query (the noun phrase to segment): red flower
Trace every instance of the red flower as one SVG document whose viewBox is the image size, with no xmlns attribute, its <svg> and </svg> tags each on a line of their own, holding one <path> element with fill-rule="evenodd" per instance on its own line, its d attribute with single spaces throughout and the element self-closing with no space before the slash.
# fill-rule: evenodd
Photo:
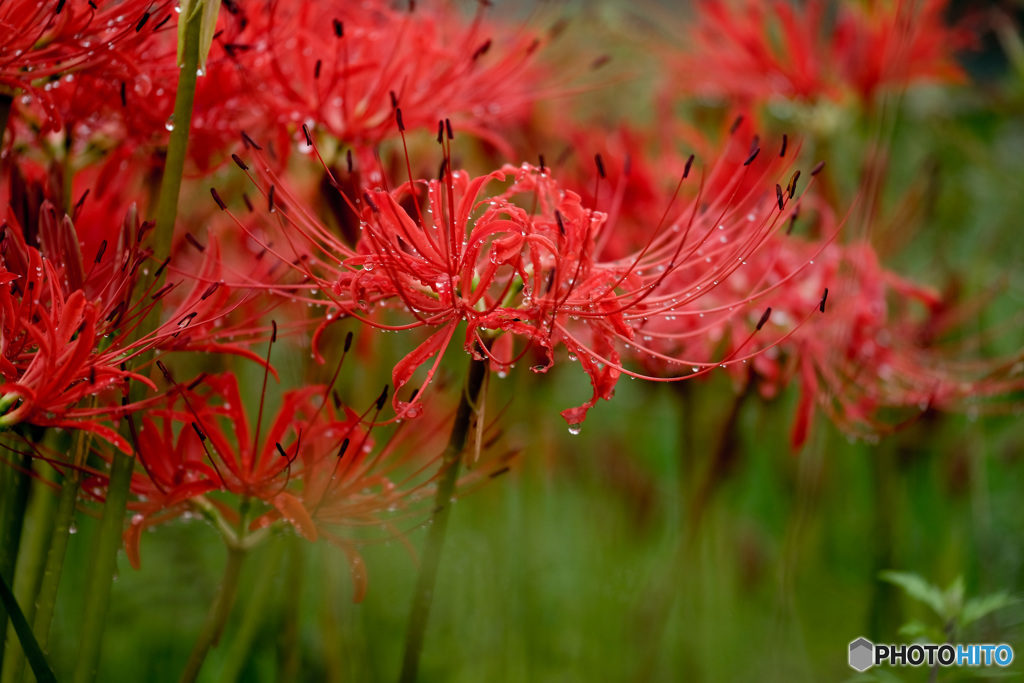
<svg viewBox="0 0 1024 683">
<path fill-rule="evenodd" d="M 953 52 L 970 44 L 971 36 L 962 29 L 947 27 L 942 19 L 948 0 L 916 2 L 905 0 L 873 0 L 867 3 L 838 3 L 834 28 L 827 30 L 825 2 L 810 0 L 799 9 L 783 1 L 765 3 L 754 0 L 704 0 L 698 4 L 698 22 L 690 33 L 685 54 L 677 63 L 673 82 L 698 93 L 737 98 L 747 102 L 765 102 L 777 97 L 806 100 L 837 99 L 849 91 L 868 103 L 879 89 L 905 86 L 918 81 L 957 82 L 963 77 L 953 58 Z"/>
<path fill-rule="evenodd" d="M 92 260 L 83 259 L 78 231 L 70 216 L 60 217 L 54 206 L 46 199 L 33 211 L 21 211 L 21 220 L 30 220 L 39 248 L 27 246 L 28 232 L 12 209 L 2 227 L 0 251 L 0 425 L 8 427 L 23 421 L 45 426 L 89 429 L 127 451 L 129 447 L 110 422 L 135 407 L 120 405 L 120 396 L 130 379 L 151 384 L 143 375 L 124 369 L 133 358 L 148 350 L 200 349 L 248 354 L 234 346 L 220 344 L 211 329 L 230 298 L 229 288 L 220 286 L 219 250 L 215 241 L 208 244 L 201 268 L 188 280 L 175 278 L 157 293 L 141 285 L 150 268 L 163 269 L 164 265 L 151 263 L 152 251 L 144 246 L 149 224 L 140 225 L 133 206 L 120 224 L 105 217 L 102 223 L 88 226 L 82 233 L 90 235 Z M 178 288 L 189 290 L 178 301 L 167 320 L 150 333 L 137 339 L 136 329 L 159 299 Z M 11 203 L 24 208 L 29 192 Z M 84 406 L 85 399 L 96 396 L 97 406 Z"/>
<path fill-rule="evenodd" d="M 575 431 L 597 399 L 611 397 L 620 373 L 641 376 L 623 367 L 619 350 L 627 344 L 642 354 L 660 355 L 637 337 L 653 321 L 685 317 L 695 320 L 703 313 L 699 300 L 738 269 L 784 221 L 773 183 L 763 182 L 780 158 L 755 166 L 759 147 L 733 160 L 730 153 L 711 171 L 706 184 L 719 189 L 713 195 L 699 195 L 660 226 L 645 226 L 646 244 L 637 251 L 608 261 L 599 257 L 597 246 L 610 229 L 605 214 L 585 207 L 576 193 L 563 189 L 546 170 L 525 164 L 474 178 L 443 163 L 441 180 L 409 182 L 392 191 L 373 189 L 357 199 L 362 231 L 355 249 L 348 247 L 307 212 L 280 183 L 266 192 L 289 205 L 279 211 L 286 227 L 275 253 L 320 288 L 337 309 L 324 320 L 315 338 L 337 316 L 351 316 L 378 328 L 398 330 L 425 327 L 433 334 L 393 368 L 394 407 L 400 416 L 414 417 L 421 408 L 423 392 L 460 324 L 466 323 L 465 350 L 476 358 L 488 357 L 495 368 L 505 371 L 525 353 L 491 351 L 491 342 L 505 333 L 543 350 L 548 362 L 533 369 L 544 373 L 554 361 L 554 347 L 563 346 L 589 376 L 595 393 L 587 403 L 562 413 Z M 743 360 L 741 356 L 716 359 L 713 352 L 695 359 L 684 351 L 669 360 L 678 365 L 704 369 Z M 397 394 L 420 367 L 430 364 L 426 380 L 413 400 L 402 401 Z M 278 289 L 309 303 L 324 303 L 302 293 L 310 284 Z M 511 178 L 511 186 L 494 194 L 487 187 Z M 387 311 L 395 311 L 409 322 L 390 324 Z M 737 317 L 751 299 L 746 297 L 733 302 Z"/>
<path fill-rule="evenodd" d="M 44 130 L 59 130 L 61 120 L 51 92 L 54 87 L 73 82 L 74 74 L 91 70 L 130 68 L 136 52 L 147 37 L 142 30 L 151 19 L 154 23 L 171 13 L 171 2 L 155 3 L 151 0 L 126 0 L 96 4 L 82 0 L 10 0 L 0 5 L 0 84 L 16 91 L 24 90 L 23 104 L 36 98 L 47 114 Z"/>
<path fill-rule="evenodd" d="M 480 13 L 468 24 L 457 9 L 431 4 L 407 12 L 391 8 L 392 3 L 375 0 L 358 4 L 318 3 L 273 3 L 267 12 L 252 17 L 249 65 L 255 93 L 276 116 L 278 127 L 291 126 L 296 135 L 302 123 L 321 126 L 343 143 L 366 148 L 394 135 L 395 108 L 401 105 L 408 128 L 430 129 L 439 118 L 450 117 L 462 130 L 501 145 L 498 123 L 526 114 L 528 105 L 538 97 L 537 75 L 530 63 L 540 41 L 522 30 L 507 38 L 500 24 L 486 25 Z"/>
</svg>

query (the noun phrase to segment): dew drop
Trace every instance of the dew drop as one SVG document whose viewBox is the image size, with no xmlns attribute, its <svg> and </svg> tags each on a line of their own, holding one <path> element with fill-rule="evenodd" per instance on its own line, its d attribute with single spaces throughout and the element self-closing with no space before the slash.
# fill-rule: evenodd
<svg viewBox="0 0 1024 683">
<path fill-rule="evenodd" d="M 582 424 L 578 423 L 573 423 L 568 426 L 569 433 L 573 435 L 577 435 L 581 432 L 582 428 Z"/>
</svg>

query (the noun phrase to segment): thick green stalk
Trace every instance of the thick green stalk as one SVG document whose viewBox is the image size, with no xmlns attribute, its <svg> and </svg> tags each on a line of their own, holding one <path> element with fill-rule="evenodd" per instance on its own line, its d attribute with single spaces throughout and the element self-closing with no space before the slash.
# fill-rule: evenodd
<svg viewBox="0 0 1024 683">
<path fill-rule="evenodd" d="M 7 456 L 11 465 L 0 465 L 0 527 L 0 576 L 9 586 L 13 584 L 14 574 L 18 553 L 29 487 L 29 479 L 22 470 L 28 465 L 26 456 L 11 451 Z M 4 635 L 7 630 L 8 614 L 5 606 L 0 603 L 0 663 L 4 654 Z"/>
<path fill-rule="evenodd" d="M 448 444 L 443 456 L 444 468 L 439 481 L 434 508 L 407 628 L 407 636 L 401 673 L 399 679 L 400 683 L 413 683 L 417 678 L 421 654 L 450 512 L 451 499 L 454 493 L 462 458 L 474 414 L 481 396 L 488 366 L 486 361 L 472 360 L 467 379 Z"/>
<path fill-rule="evenodd" d="M 94 552 L 86 577 L 84 617 L 79 652 L 73 679 L 75 683 L 90 683 L 95 680 L 98 668 L 104 627 L 116 567 L 117 553 L 121 545 L 125 511 L 129 495 L 129 489 L 135 461 L 134 457 L 115 451 L 106 501 L 97 536 L 94 543 Z"/>
<path fill-rule="evenodd" d="M 5 578 L 0 577 L 0 602 L 9 615 L 14 630 L 25 651 L 30 665 L 39 683 L 56 683 L 56 679 L 51 670 L 40 647 L 34 638 L 30 627 L 8 583 Z"/>
<path fill-rule="evenodd" d="M 63 481 L 54 522 L 51 543 L 39 592 L 36 601 L 36 610 L 33 625 L 33 630 L 43 650 L 47 649 L 49 631 L 52 620 L 56 598 L 74 518 L 81 480 L 79 470 L 69 469 Z"/>
<path fill-rule="evenodd" d="M 40 459 L 33 463 L 34 475 L 22 532 L 22 541 L 15 573 L 14 591 L 26 619 L 31 623 L 34 616 L 35 600 L 41 581 L 47 553 L 50 544 L 52 524 L 57 503 L 57 499 L 47 484 L 47 479 L 54 476 L 51 467 Z M 5 683 L 16 683 L 21 680 L 26 663 L 24 650 L 20 647 L 11 647 L 6 654 L 0 679 Z M 15 633 L 8 631 L 8 639 L 13 642 Z"/>
<path fill-rule="evenodd" d="M 236 596 L 242 565 L 247 551 L 244 546 L 229 544 L 227 561 L 223 578 L 209 613 L 180 679 L 180 683 L 190 683 L 196 680 L 209 649 L 218 643 L 229 615 Z"/>
<path fill-rule="evenodd" d="M 82 636 L 74 678 L 75 683 L 91 683 L 95 678 L 98 668 L 104 626 L 114 575 L 135 458 L 115 450 L 106 502 L 91 565 L 87 576 L 85 612 L 82 627 Z M 177 206 L 187 149 L 198 72 L 201 12 L 196 12 L 187 20 L 184 59 L 175 100 L 174 125 L 168 148 L 157 211 L 155 254 L 170 253 L 177 213 Z M 139 329 L 142 334 L 155 329 L 161 313 L 160 307 L 156 305 Z"/>
<path fill-rule="evenodd" d="M 173 117 L 173 123 L 161 185 L 156 220 L 155 253 L 159 255 L 168 254 L 171 248 L 178 207 L 178 201 L 186 157 L 198 74 L 200 33 L 202 13 L 197 11 L 187 20 L 184 56 L 184 63 L 181 67 Z"/>
<path fill-rule="evenodd" d="M 222 683 L 233 683 L 238 680 L 250 656 L 252 646 L 260 627 L 267 619 L 268 604 L 273 591 L 273 585 L 287 539 L 283 539 L 270 550 L 270 555 L 260 568 L 260 574 L 255 585 L 248 596 L 248 601 L 238 629 L 231 642 L 219 678 Z"/>
</svg>

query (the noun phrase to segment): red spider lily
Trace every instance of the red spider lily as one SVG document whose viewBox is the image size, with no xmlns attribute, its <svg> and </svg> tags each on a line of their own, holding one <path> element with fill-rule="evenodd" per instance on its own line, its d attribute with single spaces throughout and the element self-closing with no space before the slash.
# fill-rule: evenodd
<svg viewBox="0 0 1024 683">
<path fill-rule="evenodd" d="M 400 330 L 425 327 L 434 333 L 394 368 L 394 406 L 399 416 L 413 417 L 422 409 L 422 390 L 407 402 L 396 395 L 420 367 L 432 363 L 422 388 L 426 387 L 461 322 L 466 324 L 465 350 L 476 358 L 488 358 L 499 371 L 508 369 L 526 352 L 497 354 L 490 344 L 505 333 L 542 349 L 548 363 L 533 369 L 544 373 L 554 361 L 554 348 L 560 345 L 580 361 L 595 390 L 589 402 L 561 413 L 575 431 L 597 399 L 611 397 L 619 374 L 640 375 L 621 366 L 620 347 L 628 345 L 641 354 L 664 355 L 644 345 L 636 333 L 655 320 L 704 315 L 699 300 L 738 269 L 784 221 L 783 198 L 764 192 L 765 178 L 786 160 L 773 155 L 763 167 L 753 165 L 761 149 L 752 149 L 735 163 L 728 154 L 708 174 L 707 185 L 722 189 L 713 195 L 698 194 L 689 205 L 658 226 L 644 226 L 648 236 L 641 250 L 612 260 L 600 260 L 597 247 L 610 227 L 604 213 L 585 207 L 576 193 L 563 189 L 545 169 L 523 164 L 473 179 L 463 171 L 452 171 L 447 152 L 439 180 L 409 182 L 392 191 L 374 188 L 351 204 L 361 218 L 361 238 L 354 249 L 348 247 L 276 182 L 266 192 L 270 205 L 284 200 L 290 208 L 279 211 L 287 247 L 272 250 L 310 281 L 298 287 L 277 287 L 295 298 L 324 303 L 301 292 L 315 284 L 337 309 L 321 325 L 313 341 L 336 316 L 350 316 L 382 329 Z M 667 361 L 700 371 L 746 359 L 739 353 L 727 358 L 687 356 L 687 349 Z M 746 297 L 731 303 L 737 317 L 751 300 Z M 392 325 L 387 319 L 391 310 L 409 321 Z M 511 185 L 492 193 L 487 186 L 512 179 Z M 450 128 L 442 123 L 438 140 L 451 139 Z M 695 334 L 690 331 L 677 335 L 677 342 Z M 236 220 L 238 226 L 253 235 L 250 227 Z"/>
<path fill-rule="evenodd" d="M 347 438 L 363 447 L 368 436 L 357 415 L 346 409 L 340 418 L 324 402 L 327 393 L 321 385 L 284 393 L 282 406 L 265 430 L 262 424 L 262 404 L 255 431 L 250 428 L 246 407 L 234 375 L 205 376 L 188 386 L 177 385 L 167 368 L 161 366 L 175 390 L 169 409 L 152 413 L 163 420 L 160 428 L 147 414 L 137 434 L 137 449 L 146 472 L 134 475 L 133 490 L 140 499 L 129 506 L 136 512 L 125 538 L 133 565 L 139 564 L 138 544 L 142 530 L 196 509 L 196 499 L 214 491 L 226 491 L 244 500 L 253 499 L 267 503 L 311 541 L 317 538 L 317 529 L 308 511 L 289 486 L 311 462 L 325 458 L 334 463 L 341 443 Z M 239 523 L 238 511 L 221 499 L 204 499 L 204 505 L 211 506 L 234 529 Z M 185 424 L 175 438 L 173 424 Z M 253 527 L 266 525 L 258 520 Z"/>
<path fill-rule="evenodd" d="M 297 127 L 304 123 L 320 125 L 337 139 L 354 146 L 371 146 L 394 134 L 394 108 L 402 106 L 406 126 L 428 130 L 439 118 L 448 116 L 466 132 L 502 145 L 496 124 L 522 115 L 541 94 L 532 57 L 541 42 L 525 32 L 506 37 L 500 24 L 487 25 L 482 16 L 484 2 L 474 19 L 469 23 L 452 7 L 410 5 L 410 11 L 400 11 L 379 0 L 354 5 L 322 3 L 270 3 L 267 13 L 252 17 L 257 38 L 244 47 L 254 53 L 250 61 L 256 92 L 270 111 L 279 112 L 279 124 Z"/>
<path fill-rule="evenodd" d="M 1008 398 L 1024 387 L 1019 355 L 1009 359 L 973 359 L 966 355 L 972 340 L 955 346 L 938 340 L 953 334 L 964 319 L 964 311 L 948 306 L 937 292 L 883 269 L 873 248 L 865 243 L 846 245 L 828 244 L 791 237 L 752 259 L 750 267 L 768 291 L 773 310 L 770 326 L 791 333 L 784 343 L 751 361 L 752 371 L 761 381 L 761 392 L 770 395 L 794 379 L 800 386 L 801 396 L 791 435 L 792 448 L 798 449 L 806 442 L 816 408 L 820 408 L 837 426 L 855 437 L 870 438 L 894 431 L 929 409 L 950 412 L 996 411 L 1009 405 Z M 796 330 L 795 319 L 818 300 L 824 287 L 829 293 L 819 304 L 830 313 Z M 742 330 L 722 331 L 719 335 L 742 335 Z M 791 277 L 799 269 L 801 278 Z"/>
<path fill-rule="evenodd" d="M 59 130 L 61 120 L 51 92 L 54 87 L 74 81 L 74 74 L 91 70 L 129 69 L 137 51 L 148 37 L 142 30 L 152 17 L 155 22 L 172 12 L 170 2 L 126 0 L 98 4 L 81 0 L 9 0 L 0 5 L 0 84 L 15 91 L 22 90 L 25 104 L 35 98 L 47 114 L 43 130 Z"/>
<path fill-rule="evenodd" d="M 964 29 L 947 27 L 942 19 L 948 0 L 873 0 L 867 3 L 838 3 L 834 27 L 828 28 L 825 2 L 810 0 L 801 9 L 782 1 L 764 3 L 753 0 L 705 0 L 699 3 L 698 22 L 688 36 L 686 52 L 674 69 L 676 83 L 700 93 L 737 98 L 749 102 L 763 102 L 779 97 L 806 100 L 837 99 L 849 91 L 868 103 L 880 89 L 905 86 L 918 81 L 958 82 L 963 77 L 953 58 L 954 51 L 969 46 L 972 37 Z"/>
<path fill-rule="evenodd" d="M 415 448 L 396 435 L 381 446 L 371 435 L 372 426 L 386 401 L 386 390 L 363 415 L 331 399 L 330 386 L 313 386 L 286 392 L 273 419 L 264 425 L 262 393 L 255 430 L 250 425 L 248 408 L 234 375 L 203 376 L 186 386 L 176 383 L 168 368 L 160 366 L 173 388 L 168 406 L 142 415 L 140 429 L 132 431 L 143 470 L 133 476 L 131 509 L 135 513 L 124 537 L 132 566 L 139 567 L 142 531 L 197 510 L 236 532 L 241 522 L 237 504 L 263 503 L 248 526 L 250 533 L 285 520 L 311 542 L 323 536 L 343 550 L 351 563 L 356 602 L 366 593 L 366 573 L 356 545 L 373 539 L 349 536 L 352 530 L 383 525 L 394 538 L 402 535 L 395 525 L 409 518 L 422 519 L 416 505 L 433 497 L 433 483 L 442 463 L 436 441 L 444 421 L 436 420 L 436 430 L 415 433 Z M 466 483 L 503 472 L 487 466 L 462 479 Z M 102 498 L 103 482 L 97 478 L 85 488 Z M 352 336 L 344 343 L 347 354 Z M 232 494 L 230 500 L 217 494 Z"/>
<path fill-rule="evenodd" d="M 106 165 L 113 168 L 140 152 L 153 166 L 162 167 L 163 158 L 152 153 L 165 146 L 174 124 L 173 113 L 180 72 L 177 62 L 178 17 L 169 10 L 161 15 L 154 13 L 138 34 L 143 38 L 130 61 L 119 61 L 83 71 L 52 85 L 47 91 L 54 111 L 67 126 L 76 147 L 83 154 L 94 154 L 96 149 L 109 149 L 113 155 Z M 197 80 L 188 158 L 203 171 L 223 162 L 238 143 L 238 131 L 268 118 L 252 95 L 242 52 L 237 49 L 247 38 L 247 19 L 234 3 L 225 3 L 219 19 L 217 37 L 202 74 Z"/>
<path fill-rule="evenodd" d="M 174 280 L 158 292 L 139 286 L 153 256 L 142 240 L 150 225 L 140 224 L 133 208 L 120 224 L 108 221 L 99 230 L 85 229 L 94 239 L 103 234 L 90 262 L 83 259 L 77 229 L 69 215 L 59 219 L 54 205 L 44 200 L 37 212 L 29 212 L 37 223 L 37 248 L 28 246 L 24 229 L 14 211 L 9 212 L 0 246 L 0 373 L 3 377 L 0 424 L 7 427 L 22 421 L 44 426 L 87 428 L 127 451 L 128 443 L 109 425 L 110 420 L 128 411 L 109 390 L 123 387 L 131 379 L 152 385 L 144 376 L 125 370 L 125 365 L 138 355 L 151 350 L 194 349 L 248 353 L 234 346 L 220 344 L 208 328 L 227 306 L 230 290 L 219 285 L 219 250 L 215 241 L 208 246 L 203 264 L 168 319 L 149 334 L 138 338 L 136 329 L 156 303 L 186 282 Z M 91 407 L 83 403 L 94 395 L 101 404 Z"/>
</svg>

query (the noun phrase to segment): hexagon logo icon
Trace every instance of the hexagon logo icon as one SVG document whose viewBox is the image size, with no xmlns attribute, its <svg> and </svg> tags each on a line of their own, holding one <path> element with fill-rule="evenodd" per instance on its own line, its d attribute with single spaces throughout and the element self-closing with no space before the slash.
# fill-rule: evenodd
<svg viewBox="0 0 1024 683">
<path fill-rule="evenodd" d="M 873 666 L 873 644 L 865 638 L 861 637 L 850 643 L 849 648 L 849 665 L 857 671 L 862 672 Z"/>
</svg>

